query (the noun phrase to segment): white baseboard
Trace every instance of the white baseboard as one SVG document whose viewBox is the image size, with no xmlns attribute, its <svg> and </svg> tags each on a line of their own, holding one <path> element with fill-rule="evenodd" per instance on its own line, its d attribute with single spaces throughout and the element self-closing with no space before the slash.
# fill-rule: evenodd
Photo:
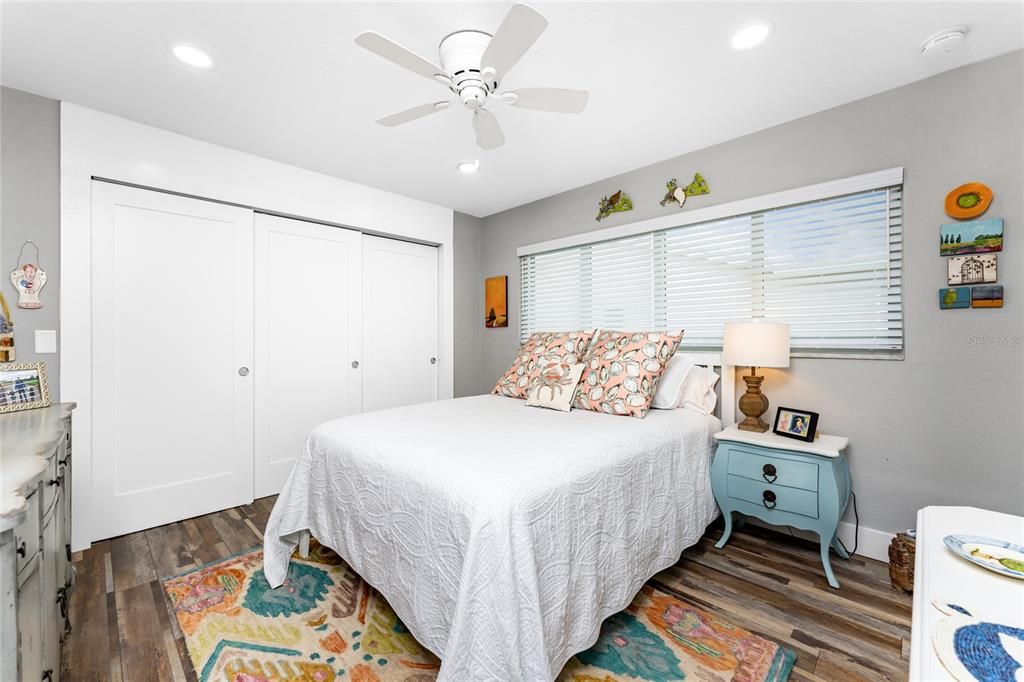
<svg viewBox="0 0 1024 682">
<path fill-rule="evenodd" d="M 896 534 L 862 526 L 859 529 L 859 541 L 857 548 L 857 555 L 888 563 L 888 546 Z M 854 536 L 855 524 L 847 522 L 839 522 L 839 537 L 847 548 L 852 551 L 854 544 Z M 765 523 L 756 518 L 744 516 L 746 522 L 766 528 L 783 532 L 787 532 L 785 528 Z M 818 537 L 814 533 L 792 528 L 794 535 L 817 543 Z"/>
</svg>

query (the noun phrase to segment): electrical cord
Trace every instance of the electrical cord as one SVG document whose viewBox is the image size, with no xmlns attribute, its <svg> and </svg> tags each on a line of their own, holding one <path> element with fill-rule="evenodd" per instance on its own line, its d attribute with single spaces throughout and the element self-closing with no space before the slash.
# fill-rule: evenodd
<svg viewBox="0 0 1024 682">
<path fill-rule="evenodd" d="M 850 494 L 853 501 L 853 507 L 855 518 L 855 533 L 854 546 L 852 551 L 846 548 L 845 544 L 837 537 L 838 542 L 848 554 L 852 556 L 856 553 L 859 542 L 859 515 L 857 507 L 856 494 L 851 490 Z"/>
</svg>

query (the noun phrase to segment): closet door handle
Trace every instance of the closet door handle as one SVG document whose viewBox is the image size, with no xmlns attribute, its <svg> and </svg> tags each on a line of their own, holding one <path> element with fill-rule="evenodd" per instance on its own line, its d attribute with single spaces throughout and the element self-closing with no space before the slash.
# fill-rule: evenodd
<svg viewBox="0 0 1024 682">
<path fill-rule="evenodd" d="M 250 371 L 248 367 L 243 366 L 238 369 L 238 372 L 239 376 L 246 377 L 249 373 Z"/>
<path fill-rule="evenodd" d="M 430 364 L 432 365 L 436 365 L 437 363 L 437 358 L 435 357 L 431 357 L 430 360 Z"/>
<path fill-rule="evenodd" d="M 354 369 L 358 369 L 360 363 L 357 361 L 352 361 L 351 366 Z"/>
</svg>

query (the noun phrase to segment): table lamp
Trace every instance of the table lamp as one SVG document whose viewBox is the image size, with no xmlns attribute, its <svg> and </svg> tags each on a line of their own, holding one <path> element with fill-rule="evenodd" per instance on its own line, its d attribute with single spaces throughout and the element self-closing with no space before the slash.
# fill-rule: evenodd
<svg viewBox="0 0 1024 682">
<path fill-rule="evenodd" d="M 760 388 L 764 377 L 756 375 L 757 367 L 783 368 L 790 366 L 790 325 L 785 323 L 754 321 L 725 323 L 722 364 L 737 366 L 747 366 L 751 368 L 750 374 L 743 377 L 747 387 L 739 402 L 739 408 L 746 418 L 736 426 L 741 430 L 764 432 L 768 430 L 768 424 L 760 418 L 768 409 L 770 403 Z"/>
</svg>

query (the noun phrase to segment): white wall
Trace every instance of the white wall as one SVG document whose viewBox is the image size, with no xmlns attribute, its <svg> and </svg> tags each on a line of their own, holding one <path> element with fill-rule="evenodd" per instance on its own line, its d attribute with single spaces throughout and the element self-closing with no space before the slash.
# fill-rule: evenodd
<svg viewBox="0 0 1024 682">
<path fill-rule="evenodd" d="M 61 253 L 63 280 L 61 290 L 61 399 L 80 404 L 75 416 L 74 523 L 73 546 L 77 551 L 90 543 L 91 441 L 91 297 L 90 290 L 91 178 L 102 178 L 238 204 L 286 215 L 439 245 L 441 268 L 441 322 L 439 396 L 451 398 L 453 389 L 453 294 L 454 266 L 453 212 L 449 209 L 182 136 L 65 102 L 61 106 Z"/>
</svg>

